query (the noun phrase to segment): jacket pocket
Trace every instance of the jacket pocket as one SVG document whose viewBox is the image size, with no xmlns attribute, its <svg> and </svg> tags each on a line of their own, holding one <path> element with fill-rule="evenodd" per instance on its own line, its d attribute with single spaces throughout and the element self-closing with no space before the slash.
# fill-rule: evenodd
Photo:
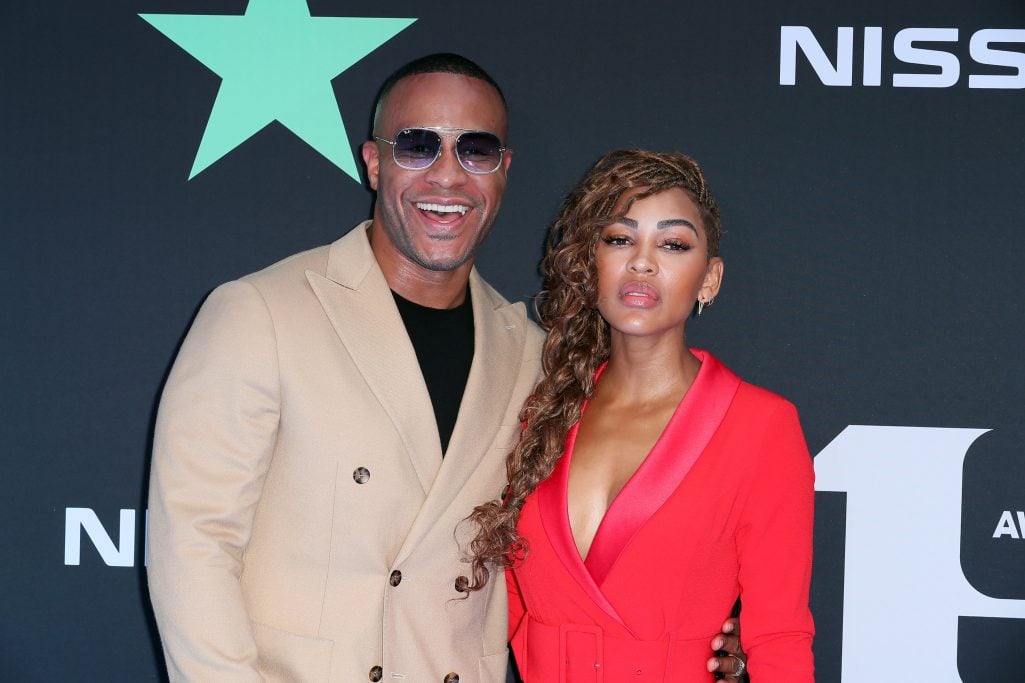
<svg viewBox="0 0 1025 683">
<path fill-rule="evenodd" d="M 506 679 L 507 665 L 508 656 L 506 651 L 482 657 L 479 660 L 478 670 L 480 683 L 505 683 Z"/>
<path fill-rule="evenodd" d="M 329 680 L 333 642 L 329 640 L 296 634 L 256 622 L 251 622 L 258 651 L 258 667 L 261 674 L 267 681 L 317 683 Z"/>
</svg>

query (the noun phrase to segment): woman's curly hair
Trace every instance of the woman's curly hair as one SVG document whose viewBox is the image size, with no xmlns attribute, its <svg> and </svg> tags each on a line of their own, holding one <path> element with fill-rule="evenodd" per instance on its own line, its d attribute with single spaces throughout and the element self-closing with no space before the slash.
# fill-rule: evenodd
<svg viewBox="0 0 1025 683">
<path fill-rule="evenodd" d="M 541 326 L 548 334 L 542 353 L 544 376 L 518 415 L 523 426 L 519 441 L 506 460 L 508 484 L 500 500 L 479 505 L 468 519 L 477 524 L 477 533 L 470 545 L 473 578 L 468 590 L 482 589 L 489 579 L 489 566 L 506 568 L 525 556 L 527 549 L 516 528 L 524 500 L 553 470 L 563 451 L 567 432 L 580 418 L 583 402 L 594 390 L 594 376 L 598 367 L 610 357 L 610 330 L 596 307 L 597 287 L 595 248 L 601 229 L 628 211 L 634 201 L 675 187 L 684 190 L 697 204 L 705 232 L 709 257 L 718 256 L 721 229 L 719 209 L 696 162 L 685 154 L 616 149 L 599 159 L 565 200 L 559 216 L 550 227 L 540 270 L 544 282 L 538 312 Z"/>
</svg>

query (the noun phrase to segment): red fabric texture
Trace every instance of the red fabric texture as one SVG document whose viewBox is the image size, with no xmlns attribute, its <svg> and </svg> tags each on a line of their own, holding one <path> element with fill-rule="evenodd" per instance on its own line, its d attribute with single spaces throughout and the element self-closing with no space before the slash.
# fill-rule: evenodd
<svg viewBox="0 0 1025 683">
<path fill-rule="evenodd" d="M 520 671 L 527 683 L 713 681 L 704 664 L 712 654 L 710 646 L 738 595 L 743 599 L 742 640 L 752 678 L 760 683 L 814 681 L 811 641 L 814 629 L 808 601 L 811 566 L 814 497 L 812 464 L 794 407 L 781 397 L 741 381 L 708 352 L 693 351 L 702 362 L 701 370 L 652 451 L 610 506 L 594 540 L 585 565 L 575 548 L 568 520 L 566 489 L 576 427 L 568 434 L 566 452 L 553 473 L 525 502 L 518 528 L 528 544 L 528 556 L 509 573 L 510 633 Z"/>
</svg>

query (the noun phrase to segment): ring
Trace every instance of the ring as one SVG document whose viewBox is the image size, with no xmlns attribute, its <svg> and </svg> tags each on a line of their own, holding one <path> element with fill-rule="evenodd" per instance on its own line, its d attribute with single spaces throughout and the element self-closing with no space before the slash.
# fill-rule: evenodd
<svg viewBox="0 0 1025 683">
<path fill-rule="evenodd" d="M 734 658 L 738 664 L 736 671 L 730 674 L 726 674 L 731 677 L 738 678 L 743 676 L 746 670 L 746 663 L 743 659 L 736 655 L 732 654 L 727 654 L 726 656 Z"/>
</svg>

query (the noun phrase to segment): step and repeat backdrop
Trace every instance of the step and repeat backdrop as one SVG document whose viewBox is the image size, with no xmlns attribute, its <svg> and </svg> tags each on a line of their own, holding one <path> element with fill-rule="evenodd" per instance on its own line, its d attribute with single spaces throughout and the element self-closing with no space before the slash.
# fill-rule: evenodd
<svg viewBox="0 0 1025 683">
<path fill-rule="evenodd" d="M 398 65 L 429 52 L 454 51 L 478 61 L 500 82 L 509 101 L 514 158 L 502 213 L 478 260 L 479 269 L 511 300 L 534 295 L 544 230 L 585 168 L 609 148 L 632 147 L 685 151 L 700 160 L 724 208 L 726 283 L 715 305 L 690 327 L 694 345 L 710 349 L 746 379 L 781 392 L 797 404 L 815 461 L 818 488 L 813 592 L 818 680 L 851 683 L 906 680 L 1025 681 L 1025 360 L 1025 5 L 1020 0 L 845 2 L 528 2 L 280 0 L 118 0 L 107 2 L 6 2 L 0 5 L 0 278 L 3 282 L 0 441 L 3 445 L 0 679 L 7 681 L 159 681 L 166 677 L 145 583 L 146 492 L 155 408 L 165 377 L 197 308 L 212 288 L 290 254 L 332 241 L 371 212 L 358 146 L 368 136 L 373 98 L 382 79 Z"/>
</svg>

